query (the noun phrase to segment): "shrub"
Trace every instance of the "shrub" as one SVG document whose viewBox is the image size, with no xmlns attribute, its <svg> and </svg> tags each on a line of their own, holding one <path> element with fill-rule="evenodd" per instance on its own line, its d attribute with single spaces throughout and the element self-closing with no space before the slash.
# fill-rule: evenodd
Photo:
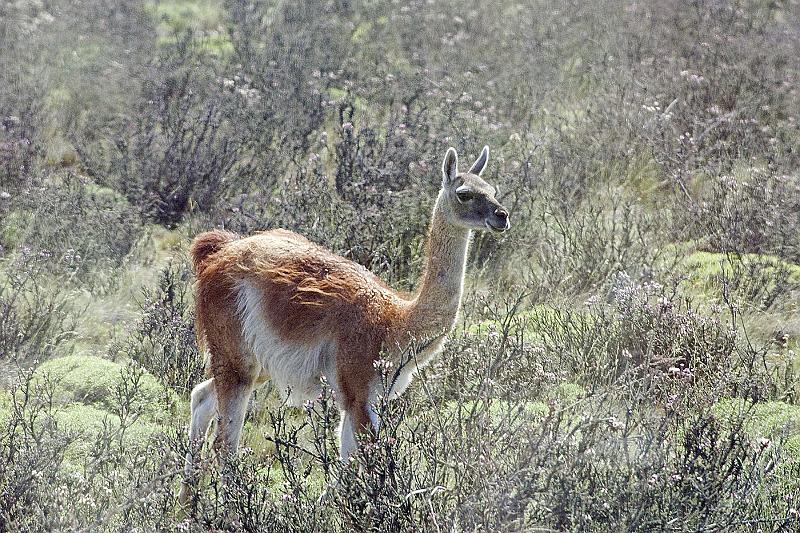
<svg viewBox="0 0 800 533">
<path fill-rule="evenodd" d="M 343 75 L 342 64 L 349 53 L 348 16 L 350 9 L 346 3 L 327 0 L 304 0 L 273 6 L 265 2 L 250 2 L 243 0 L 227 0 L 226 5 L 234 30 L 230 33 L 237 66 L 230 78 L 236 90 L 259 95 L 252 112 L 259 117 L 249 134 L 265 136 L 270 140 L 263 147 L 269 147 L 271 142 L 280 148 L 281 156 L 265 169 L 274 174 L 284 167 L 285 160 L 302 161 L 313 142 L 312 134 L 318 131 L 326 119 L 327 89 L 352 82 Z M 315 13 L 314 17 L 307 17 L 307 13 Z"/>
<path fill-rule="evenodd" d="M 685 223 L 692 237 L 703 238 L 708 244 L 704 247 L 709 251 L 739 254 L 753 253 L 774 255 L 792 262 L 800 262 L 800 243 L 798 237 L 800 226 L 800 180 L 791 176 L 778 176 L 766 170 L 748 169 L 714 179 L 699 189 L 699 193 L 687 213 L 692 218 Z"/>
<path fill-rule="evenodd" d="M 0 193 L 16 194 L 28 187 L 36 162 L 43 149 L 40 143 L 43 90 L 30 82 L 30 67 L 25 60 L 29 51 L 25 44 L 26 37 L 40 25 L 42 20 L 20 5 L 5 3 L 0 9 L 0 35 L 4 43 L 4 53 L 0 54 Z M 8 206 L 6 199 L 1 199 L 0 204 L 0 216 L 5 218 Z"/>
<path fill-rule="evenodd" d="M 142 233 L 141 219 L 125 200 L 112 190 L 99 187 L 87 179 L 68 172 L 63 175 L 53 175 L 38 187 L 27 192 L 13 211 L 17 221 L 8 226 L 1 238 L 11 251 L 16 247 L 25 246 L 52 259 L 46 267 L 53 278 L 84 286 L 96 292 L 107 292 L 115 287 L 118 273 Z"/>
<path fill-rule="evenodd" d="M 124 410 L 145 413 L 151 418 L 164 418 L 163 409 L 164 405 L 177 403 L 175 399 L 164 393 L 164 389 L 152 375 L 139 371 L 135 368 L 127 369 L 122 365 L 109 360 L 93 356 L 79 356 L 73 355 L 49 360 L 39 365 L 35 372 L 36 383 L 45 382 L 52 384 L 51 392 L 53 400 L 60 403 L 83 403 L 111 412 L 119 409 L 121 392 L 130 397 Z M 125 390 L 127 388 L 135 389 L 135 394 Z"/>
<path fill-rule="evenodd" d="M 72 307 L 68 292 L 62 288 L 54 285 L 46 273 L 52 260 L 48 253 L 23 248 L 18 255 L 9 258 L 3 262 L 4 272 L 0 277 L 0 361 L 21 361 L 50 356 L 54 350 L 72 335 L 78 311 Z"/>
<path fill-rule="evenodd" d="M 144 290 L 141 305 L 141 317 L 138 324 L 122 348 L 123 353 L 140 364 L 167 386 L 184 396 L 188 395 L 192 388 L 202 380 L 204 369 L 204 362 L 196 344 L 193 313 L 190 307 L 190 300 L 187 294 L 187 286 L 190 275 L 185 264 L 171 263 L 161 270 L 156 288 Z"/>
<path fill-rule="evenodd" d="M 706 398 L 715 398 L 745 383 L 730 368 L 738 358 L 736 330 L 725 324 L 720 315 L 705 316 L 656 284 L 640 285 L 621 273 L 615 277 L 608 296 L 608 304 L 593 297 L 589 303 L 589 311 L 538 309 L 529 314 L 527 327 L 537 336 L 536 341 L 540 347 L 539 357 L 545 357 L 551 372 L 571 376 L 590 390 L 601 390 L 616 384 L 631 383 L 631 394 L 639 394 L 639 387 L 645 387 L 653 399 L 666 402 L 677 388 L 682 394 L 694 391 Z M 720 380 L 722 374 L 732 382 Z"/>
<path fill-rule="evenodd" d="M 89 171 L 100 183 L 113 187 L 124 195 L 146 219 L 173 228 L 192 209 L 212 210 L 220 199 L 249 185 L 257 168 L 263 168 L 273 162 L 271 144 L 278 130 L 269 120 L 269 115 L 260 109 L 261 93 L 240 79 L 238 75 L 218 65 L 216 60 L 205 53 L 201 43 L 189 32 L 181 35 L 174 44 L 161 50 L 156 63 L 146 71 L 134 112 L 125 115 L 105 126 L 107 137 L 99 139 L 88 137 L 77 141 L 78 149 Z"/>
<path fill-rule="evenodd" d="M 612 191 L 607 201 L 602 204 L 593 199 L 577 205 L 555 201 L 536 215 L 538 222 L 533 239 L 525 238 L 518 251 L 537 259 L 526 264 L 523 274 L 526 285 L 538 288 L 533 292 L 539 302 L 558 294 L 576 295 L 599 289 L 620 271 L 629 272 L 631 276 L 645 280 L 652 276 L 663 253 L 658 244 L 655 228 L 659 222 L 639 205 L 624 196 Z"/>
<path fill-rule="evenodd" d="M 728 253 L 695 252 L 685 258 L 684 264 L 689 270 L 689 287 L 699 289 L 700 295 L 712 300 L 728 299 L 738 305 L 760 311 L 791 308 L 795 293 L 800 287 L 800 267 L 771 255 Z"/>
<path fill-rule="evenodd" d="M 164 522 L 146 510 L 164 498 L 172 498 L 172 484 L 179 469 L 179 459 L 167 451 L 167 438 L 162 427 L 138 421 L 142 406 L 153 409 L 155 405 L 143 406 L 139 386 L 142 373 L 134 368 L 117 367 L 119 380 L 111 394 L 115 399 L 110 412 L 78 404 L 63 405 L 52 396 L 57 381 L 43 372 L 34 377 L 33 369 L 23 369 L 10 393 L 6 413 L 0 413 L 0 498 L 0 526 L 5 530 L 74 530 L 82 527 L 107 528 L 118 524 L 127 528 Z M 54 361 L 51 370 L 57 370 Z"/>
<path fill-rule="evenodd" d="M 28 185 L 37 155 L 37 149 L 34 143 L 35 135 L 34 102 L 27 102 L 22 109 L 0 109 L 0 154 L 0 192 L 8 194 L 10 198 L 3 198 L 0 202 L 0 214 L 6 217 L 14 197 Z"/>
<path fill-rule="evenodd" d="M 738 160 L 767 160 L 773 167 L 785 172 L 796 167 L 796 147 L 797 124 L 790 119 L 791 111 L 797 104 L 797 94 L 789 89 L 797 72 L 797 56 L 791 51 L 796 47 L 798 36 L 788 21 L 779 19 L 779 4 L 762 4 L 736 5 L 712 2 L 641 5 L 625 10 L 622 52 L 626 58 L 621 67 L 630 70 L 632 78 L 638 82 L 634 89 L 638 102 L 652 121 L 652 145 L 658 161 L 666 166 L 670 177 L 689 184 L 698 169 L 708 169 L 715 173 L 727 173 Z"/>
<path fill-rule="evenodd" d="M 787 2 L 570 3 L 377 1 L 354 3 L 343 0 L 184 2 L 54 0 L 0 4 L 0 194 L 0 370 L 0 530 L 440 531 L 793 530 L 798 527 L 797 348 L 798 240 L 797 5 Z M 445 147 L 456 146 L 464 162 L 485 143 L 492 149 L 486 176 L 512 214 L 512 232 L 474 237 L 459 324 L 439 358 L 423 369 L 402 399 L 375 404 L 382 425 L 348 464 L 338 460 L 338 400 L 330 388 L 298 410 L 275 404 L 248 415 L 244 451 L 227 465 L 209 452 L 200 467 L 200 488 L 189 517 L 177 517 L 176 496 L 187 450 L 185 397 L 202 375 L 203 361 L 194 340 L 189 268 L 179 259 L 162 269 L 155 255 L 138 253 L 143 224 L 168 225 L 171 241 L 218 225 L 245 234 L 282 225 L 370 268 L 398 288 L 412 288 L 422 267 L 423 244 Z M 71 291 L 85 288 L 92 315 L 126 316 L 128 289 L 116 281 L 142 279 L 155 268 L 159 280 L 147 286 L 128 336 L 110 345 L 102 328 L 73 346 L 66 342 L 81 314 Z M 89 345 L 115 361 L 69 352 Z M 13 363 L 46 359 L 36 372 Z"/>
<path fill-rule="evenodd" d="M 119 189 L 144 216 L 167 226 L 174 226 L 194 204 L 209 210 L 226 190 L 239 184 L 237 177 L 248 176 L 253 166 L 245 160 L 249 140 L 236 135 L 231 126 L 236 123 L 236 115 L 244 110 L 237 100 L 238 94 L 228 94 L 219 87 L 209 95 L 196 86 L 194 68 L 167 63 L 160 67 L 165 70 L 175 69 L 175 73 L 166 80 L 159 79 L 147 87 L 136 122 L 121 132 L 109 170 Z"/>
</svg>

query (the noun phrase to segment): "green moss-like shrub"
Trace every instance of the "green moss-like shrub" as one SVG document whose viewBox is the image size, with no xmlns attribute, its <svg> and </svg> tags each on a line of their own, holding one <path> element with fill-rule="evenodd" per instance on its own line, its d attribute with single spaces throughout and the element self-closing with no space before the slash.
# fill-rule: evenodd
<svg viewBox="0 0 800 533">
<path fill-rule="evenodd" d="M 47 361 L 38 368 L 36 374 L 39 381 L 52 384 L 55 400 L 64 404 L 79 403 L 95 407 L 106 412 L 118 412 L 121 407 L 120 402 L 124 400 L 125 389 L 135 389 L 136 393 L 132 395 L 133 405 L 125 407 L 129 410 L 140 410 L 147 420 L 158 421 L 168 420 L 179 412 L 179 401 L 176 395 L 162 386 L 154 376 L 143 371 L 131 372 L 123 365 L 96 356 L 74 355 Z M 126 380 L 125 371 L 136 377 Z"/>
</svg>

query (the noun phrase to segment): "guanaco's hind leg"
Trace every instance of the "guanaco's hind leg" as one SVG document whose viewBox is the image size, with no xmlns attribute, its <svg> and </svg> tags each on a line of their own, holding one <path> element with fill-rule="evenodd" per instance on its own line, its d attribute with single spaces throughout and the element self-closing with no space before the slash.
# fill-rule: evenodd
<svg viewBox="0 0 800 533">
<path fill-rule="evenodd" d="M 227 451 L 235 451 L 238 447 L 241 431 L 249 397 L 249 392 L 242 391 L 244 399 L 235 400 L 226 395 L 223 409 L 220 408 L 215 379 L 211 378 L 194 387 L 191 396 L 191 417 L 189 431 L 189 449 L 187 453 L 183 480 L 179 497 L 179 503 L 185 509 L 193 497 L 198 482 L 196 469 L 210 424 L 215 416 L 222 418 L 222 412 L 226 413 L 226 420 L 230 421 L 227 425 L 227 431 L 220 437 L 220 419 L 217 426 L 217 440 L 214 448 L 224 447 Z M 269 377 L 263 368 L 254 385 L 259 386 L 266 382 Z M 236 431 L 236 420 L 241 420 Z"/>
<path fill-rule="evenodd" d="M 217 380 L 218 398 L 218 416 L 217 433 L 214 445 L 216 450 L 222 453 L 223 457 L 229 454 L 235 454 L 238 448 L 249 400 L 255 384 L 255 379 L 249 379 L 238 376 L 234 379 Z"/>
<path fill-rule="evenodd" d="M 184 476 L 179 497 L 179 504 L 185 508 L 193 496 L 197 481 L 196 467 L 209 426 L 217 411 L 217 395 L 213 378 L 200 383 L 191 392 L 191 417 L 189 429 L 189 450 L 186 456 Z"/>
</svg>

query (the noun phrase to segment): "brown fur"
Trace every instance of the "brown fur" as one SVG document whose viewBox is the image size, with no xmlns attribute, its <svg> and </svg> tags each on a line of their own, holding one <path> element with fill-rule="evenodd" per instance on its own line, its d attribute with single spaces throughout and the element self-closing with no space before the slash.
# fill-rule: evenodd
<svg viewBox="0 0 800 533">
<path fill-rule="evenodd" d="M 194 239 L 190 249 L 190 255 L 195 273 L 200 273 L 207 258 L 221 250 L 226 243 L 236 240 L 239 237 L 234 233 L 222 230 L 212 230 L 214 231 L 205 232 L 198 235 Z"/>
<path fill-rule="evenodd" d="M 213 252 L 213 258 L 200 262 L 197 286 L 197 330 L 204 333 L 205 340 L 218 337 L 210 347 L 212 375 L 250 375 L 251 369 L 242 360 L 242 355 L 226 346 L 239 347 L 241 340 L 241 327 L 236 312 L 234 279 L 249 279 L 261 289 L 266 306 L 265 319 L 272 329 L 288 341 L 312 344 L 322 338 L 334 338 L 338 347 L 337 360 L 338 377 L 345 406 L 366 400 L 370 384 L 375 375 L 373 362 L 395 335 L 391 334 L 409 311 L 409 301 L 393 291 L 365 268 L 311 243 L 301 236 L 285 230 L 273 230 L 228 243 Z M 206 241 L 208 233 L 203 233 L 198 238 Z M 285 253 L 275 253 L 274 248 L 283 249 Z"/>
</svg>

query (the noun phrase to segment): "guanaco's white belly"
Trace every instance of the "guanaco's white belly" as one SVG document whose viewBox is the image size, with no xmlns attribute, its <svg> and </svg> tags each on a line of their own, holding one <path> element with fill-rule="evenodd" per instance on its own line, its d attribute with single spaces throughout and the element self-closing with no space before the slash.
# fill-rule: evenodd
<svg viewBox="0 0 800 533">
<path fill-rule="evenodd" d="M 249 280 L 240 280 L 238 284 L 237 304 L 243 331 L 243 336 L 246 352 L 251 353 L 268 373 L 270 380 L 281 396 L 289 405 L 300 406 L 304 401 L 316 398 L 322 391 L 321 377 L 326 375 L 331 385 L 335 387 L 334 341 L 324 340 L 310 344 L 289 342 L 276 334 L 265 319 L 263 299 L 259 290 Z"/>
</svg>

